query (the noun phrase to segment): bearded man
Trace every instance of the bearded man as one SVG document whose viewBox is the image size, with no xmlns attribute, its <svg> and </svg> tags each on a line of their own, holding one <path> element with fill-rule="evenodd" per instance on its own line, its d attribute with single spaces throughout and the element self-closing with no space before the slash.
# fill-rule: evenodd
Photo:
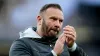
<svg viewBox="0 0 100 56">
<path fill-rule="evenodd" d="M 11 47 L 9 52 L 9 56 L 87 56 L 85 52 L 75 43 L 76 37 L 76 32 L 74 28 L 74 27 L 68 25 L 63 28 L 63 31 L 61 35 L 58 35 L 62 28 L 63 23 L 64 19 L 63 12 L 59 4 L 47 4 L 45 5 L 41 8 L 38 16 L 37 17 L 37 27 L 33 27 L 29 28 L 24 31 L 20 33 L 20 38 L 14 41 Z"/>
</svg>

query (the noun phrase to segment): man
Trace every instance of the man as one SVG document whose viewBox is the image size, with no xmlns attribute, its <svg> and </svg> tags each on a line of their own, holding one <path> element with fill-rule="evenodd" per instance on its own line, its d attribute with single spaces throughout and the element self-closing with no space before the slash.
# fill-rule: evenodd
<svg viewBox="0 0 100 56">
<path fill-rule="evenodd" d="M 37 28 L 35 27 L 29 28 L 25 30 L 26 31 L 20 33 L 20 39 L 18 39 L 15 41 L 14 42 L 11 47 L 9 52 L 9 56 L 87 56 L 83 50 L 79 47 L 78 46 L 75 42 L 76 38 L 76 33 L 74 27 L 68 25 L 63 28 L 63 32 L 59 37 L 58 35 L 61 30 L 63 23 L 63 21 L 64 19 L 62 10 L 59 4 L 47 4 L 43 6 L 40 11 L 38 16 L 37 17 Z"/>
</svg>

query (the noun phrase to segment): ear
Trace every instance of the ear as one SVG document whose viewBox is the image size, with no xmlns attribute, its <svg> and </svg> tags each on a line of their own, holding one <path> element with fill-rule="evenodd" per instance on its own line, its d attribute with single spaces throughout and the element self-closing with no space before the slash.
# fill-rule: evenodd
<svg viewBox="0 0 100 56">
<path fill-rule="evenodd" d="M 40 15 L 37 16 L 37 21 L 40 26 L 42 23 L 42 19 Z"/>
</svg>

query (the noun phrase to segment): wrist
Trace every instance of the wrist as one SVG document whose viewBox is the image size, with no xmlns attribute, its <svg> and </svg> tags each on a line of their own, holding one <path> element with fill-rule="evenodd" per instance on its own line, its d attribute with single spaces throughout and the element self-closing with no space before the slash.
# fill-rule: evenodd
<svg viewBox="0 0 100 56">
<path fill-rule="evenodd" d="M 76 50 L 77 46 L 78 45 L 74 42 L 72 46 L 73 47 L 68 48 L 70 52 L 71 51 L 72 52 Z"/>
<path fill-rule="evenodd" d="M 57 56 L 56 52 L 54 50 L 50 51 L 52 52 L 53 56 Z"/>
<path fill-rule="evenodd" d="M 74 41 L 70 43 L 68 43 L 68 48 L 70 48 L 74 45 Z"/>
</svg>

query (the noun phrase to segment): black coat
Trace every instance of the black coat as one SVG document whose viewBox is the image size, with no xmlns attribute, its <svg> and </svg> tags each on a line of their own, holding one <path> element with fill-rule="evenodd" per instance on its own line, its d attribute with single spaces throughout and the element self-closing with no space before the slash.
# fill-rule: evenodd
<svg viewBox="0 0 100 56">
<path fill-rule="evenodd" d="M 43 40 L 39 39 L 35 39 L 34 37 L 34 39 L 30 38 L 22 38 L 20 39 L 19 39 L 13 42 L 12 46 L 11 47 L 9 52 L 9 56 L 53 56 L 52 52 L 51 51 L 53 48 L 55 43 L 47 42 Z M 77 46 L 76 50 L 74 52 L 70 52 L 67 47 L 67 45 L 64 45 L 64 51 L 58 56 L 87 56 L 83 50 Z"/>
</svg>

